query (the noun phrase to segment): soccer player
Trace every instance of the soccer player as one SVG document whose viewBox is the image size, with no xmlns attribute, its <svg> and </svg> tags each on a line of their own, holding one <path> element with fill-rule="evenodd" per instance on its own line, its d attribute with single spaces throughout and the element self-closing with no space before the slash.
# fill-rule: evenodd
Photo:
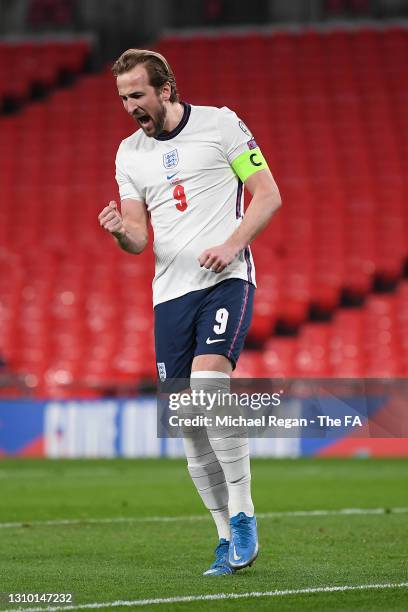
<svg viewBox="0 0 408 612">
<path fill-rule="evenodd" d="M 231 373 L 235 367 L 251 321 L 255 284 L 255 270 L 249 244 L 267 224 L 281 203 L 278 189 L 266 162 L 249 129 L 231 109 L 191 105 L 180 100 L 173 71 L 163 55 L 149 50 L 129 49 L 118 58 L 112 69 L 123 106 L 140 128 L 120 144 L 116 159 L 116 175 L 121 201 L 121 208 L 112 200 L 99 215 L 100 225 L 111 233 L 122 250 L 139 255 L 148 244 L 148 222 L 150 217 L 154 232 L 155 274 L 153 285 L 153 298 L 155 317 L 155 344 L 158 374 L 161 382 L 168 378 L 189 378 L 191 389 L 228 392 Z M 215 561 L 203 575 L 214 576 L 230 574 L 251 564 L 258 554 L 257 526 L 251 494 L 248 441 L 246 437 L 210 436 L 200 428 L 184 430 L 184 443 L 189 473 L 205 505 L 212 515 L 218 532 L 219 542 L 215 550 Z M 245 214 L 243 210 L 243 185 L 253 195 Z M 242 83 L 242 96 L 251 77 L 247 74 Z"/>
</svg>

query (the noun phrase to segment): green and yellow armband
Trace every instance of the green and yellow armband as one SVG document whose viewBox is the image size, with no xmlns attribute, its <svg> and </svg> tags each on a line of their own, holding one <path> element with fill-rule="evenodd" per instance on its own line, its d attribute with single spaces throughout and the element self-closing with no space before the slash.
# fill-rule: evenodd
<svg viewBox="0 0 408 612">
<path fill-rule="evenodd" d="M 243 183 L 253 174 L 262 169 L 269 168 L 258 146 L 256 148 L 244 152 L 234 159 L 231 165 L 234 171 Z"/>
</svg>

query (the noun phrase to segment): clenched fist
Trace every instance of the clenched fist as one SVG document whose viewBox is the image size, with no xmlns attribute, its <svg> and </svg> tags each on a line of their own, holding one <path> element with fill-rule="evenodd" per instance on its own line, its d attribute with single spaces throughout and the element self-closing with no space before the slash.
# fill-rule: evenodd
<svg viewBox="0 0 408 612">
<path fill-rule="evenodd" d="M 205 250 L 198 259 L 200 266 L 212 271 L 212 272 L 219 273 L 223 271 L 235 258 L 238 253 L 238 249 L 225 243 Z"/>
<path fill-rule="evenodd" d="M 124 228 L 122 217 L 118 209 L 115 201 L 110 201 L 108 205 L 102 211 L 99 215 L 98 219 L 102 227 L 115 236 L 120 236 L 125 234 L 125 226 Z"/>
</svg>

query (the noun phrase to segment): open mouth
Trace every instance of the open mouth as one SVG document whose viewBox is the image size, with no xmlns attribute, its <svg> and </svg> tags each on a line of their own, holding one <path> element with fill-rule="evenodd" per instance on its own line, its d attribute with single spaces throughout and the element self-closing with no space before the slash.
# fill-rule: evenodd
<svg viewBox="0 0 408 612">
<path fill-rule="evenodd" d="M 137 117 L 137 121 L 144 127 L 148 127 L 151 121 L 151 117 L 147 114 Z"/>
</svg>

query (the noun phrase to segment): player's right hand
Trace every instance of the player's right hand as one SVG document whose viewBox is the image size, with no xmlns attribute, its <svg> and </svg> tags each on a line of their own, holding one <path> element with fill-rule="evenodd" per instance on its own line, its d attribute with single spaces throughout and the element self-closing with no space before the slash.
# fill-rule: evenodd
<svg viewBox="0 0 408 612">
<path fill-rule="evenodd" d="M 112 234 L 118 236 L 125 234 L 125 229 L 122 217 L 118 209 L 115 201 L 110 201 L 108 205 L 101 212 L 98 217 L 101 227 L 102 227 Z"/>
</svg>

